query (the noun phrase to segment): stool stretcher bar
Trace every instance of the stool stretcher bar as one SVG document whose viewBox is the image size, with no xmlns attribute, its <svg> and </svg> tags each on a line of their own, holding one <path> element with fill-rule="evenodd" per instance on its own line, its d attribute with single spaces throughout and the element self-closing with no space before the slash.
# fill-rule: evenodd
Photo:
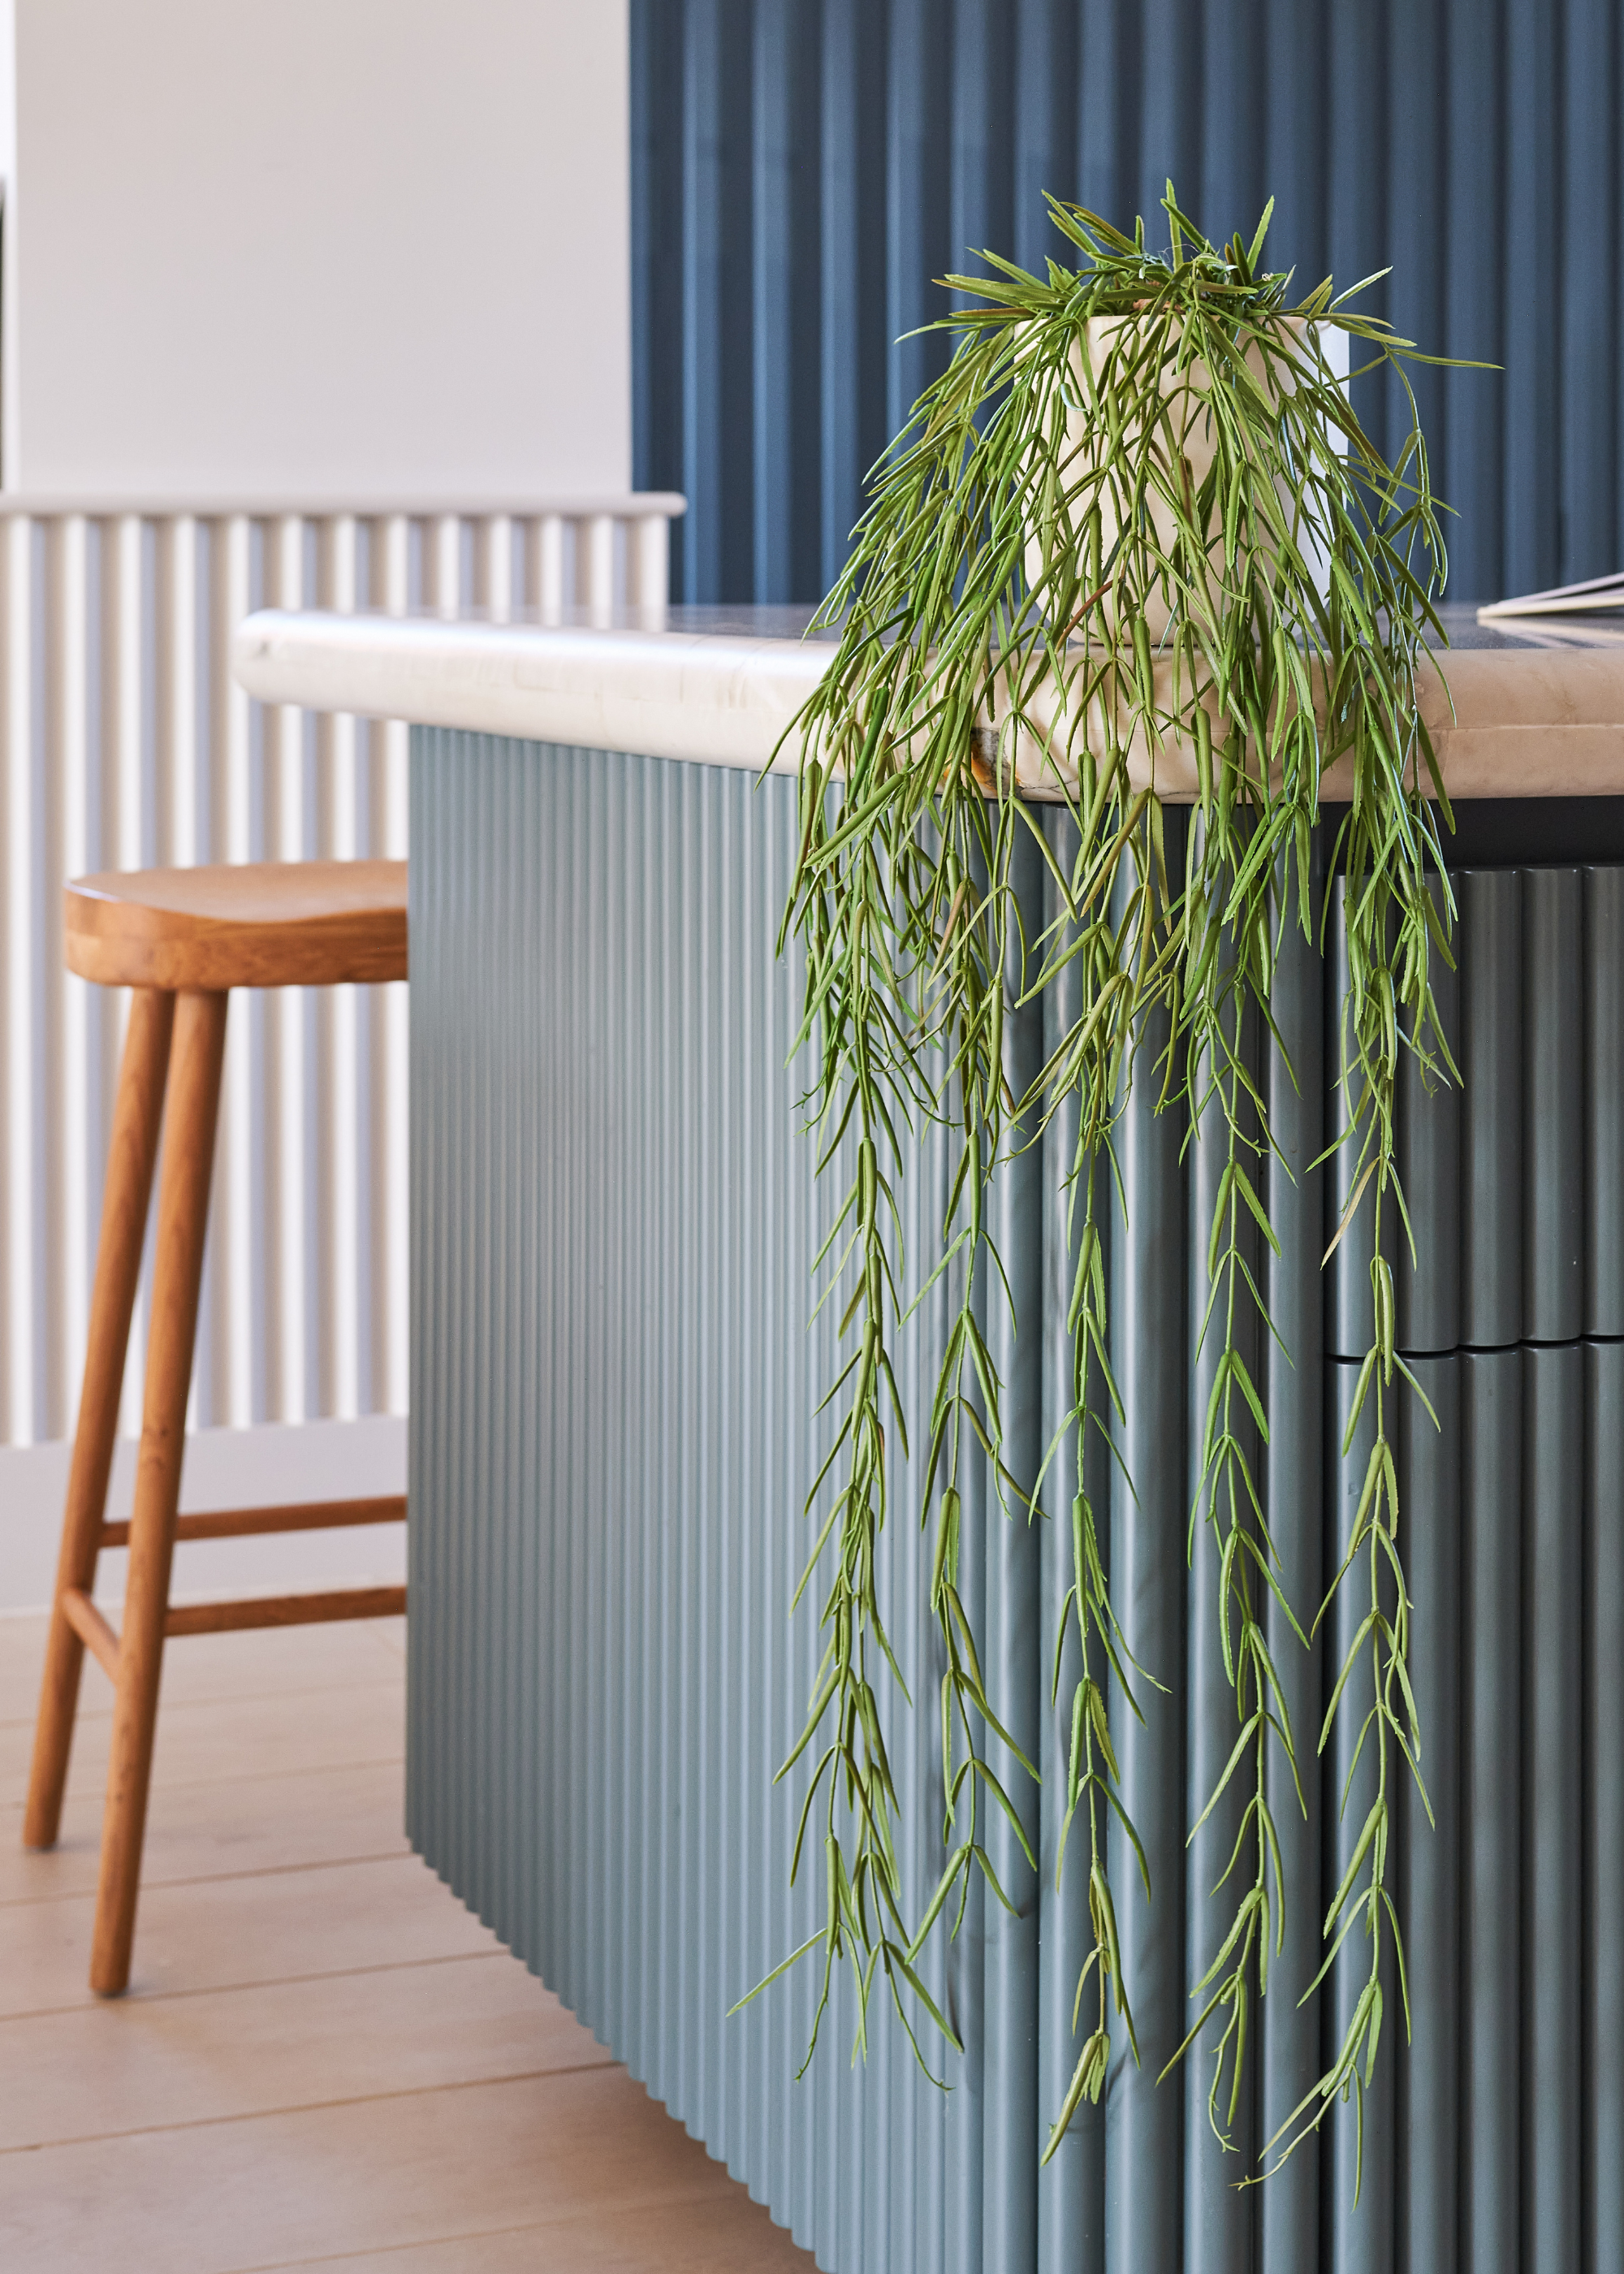
<svg viewBox="0 0 1624 2274">
<path fill-rule="evenodd" d="M 403 1495 L 358 1500 L 293 1504 L 181 1515 L 175 1521 L 175 1537 L 177 1541 L 282 1532 L 403 1521 L 407 1509 Z M 128 1521 L 104 1524 L 100 1539 L 102 1548 L 127 1546 L 131 1531 Z"/>
</svg>

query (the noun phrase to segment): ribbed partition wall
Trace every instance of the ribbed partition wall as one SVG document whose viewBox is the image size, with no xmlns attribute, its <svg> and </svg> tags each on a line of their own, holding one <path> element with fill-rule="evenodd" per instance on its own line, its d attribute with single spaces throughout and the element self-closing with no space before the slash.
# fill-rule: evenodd
<svg viewBox="0 0 1624 2274">
<path fill-rule="evenodd" d="M 1462 516 L 1449 526 L 1455 596 L 1477 600 L 1613 570 L 1624 560 L 1624 371 L 1616 282 L 1624 249 L 1620 117 L 1624 115 L 1624 28 L 1616 0 L 632 0 L 635 478 L 686 491 L 693 507 L 677 546 L 673 591 L 686 600 L 811 600 L 831 584 L 860 508 L 861 478 L 945 352 L 942 336 L 904 338 L 948 306 L 931 282 L 986 246 L 1037 268 L 1060 244 L 1045 223 L 1041 192 L 1075 198 L 1128 228 L 1140 212 L 1159 244 L 1157 203 L 1169 174 L 1197 222 L 1214 231 L 1251 230 L 1270 195 L 1279 200 L 1272 253 L 1309 288 L 1329 270 L 1343 286 L 1392 266 L 1367 304 L 1432 351 L 1500 364 L 1504 372 L 1418 372 L 1416 383 L 1437 487 Z M 1356 382 L 1355 406 L 1389 446 L 1408 426 L 1408 405 Z"/>
<path fill-rule="evenodd" d="M 128 998 L 67 975 L 61 950 L 61 884 L 71 874 L 147 865 L 406 854 L 406 728 L 252 704 L 229 679 L 229 637 L 245 613 L 264 605 L 560 616 L 568 609 L 605 620 L 620 603 L 664 603 L 669 497 L 400 504 L 74 500 L 18 494 L 0 498 L 0 1443 L 25 1445 L 66 1435 L 77 1407 L 104 1160 Z M 192 1415 L 200 1427 L 403 1412 L 406 1394 L 405 990 L 247 994 L 232 1010 Z M 139 1428 L 142 1304 L 125 1387 L 124 1429 Z"/>
<path fill-rule="evenodd" d="M 1407 1102 L 1402 1141 L 1431 1240 L 1405 1319 L 1424 1316 L 1435 1270 L 1456 1281 L 1413 1360 L 1440 1425 L 1406 1400 L 1399 1439 L 1432 1827 L 1413 1796 L 1402 1799 L 1394 1881 L 1410 1948 L 1415 2037 L 1407 2051 L 1393 1984 L 1380 2068 L 1365 2099 L 1363 2188 L 1351 2105 L 1261 2188 L 1213 2140 L 1198 2066 L 1157 2082 L 1229 1905 L 1213 1893 L 1233 1822 L 1184 1838 L 1227 1750 L 1208 1539 L 1184 1548 L 1207 1366 L 1195 1346 L 1216 1163 L 1141 1101 L 1128 1116 L 1110 1261 L 1127 1484 L 1096 1454 L 1116 1604 L 1146 1673 L 1142 1727 L 1117 1710 L 1126 1799 L 1147 1841 L 1153 1901 L 1117 1841 L 1113 1866 L 1143 2065 L 1117 2047 L 1108 2093 L 1040 2175 L 1037 2154 L 1076 2054 L 1071 2016 L 1086 1916 L 1076 1857 L 1054 1887 L 1069 1691 L 1048 1709 L 1049 1648 L 1070 1570 L 1065 1526 L 1012 1523 L 972 1493 L 968 1579 L 993 1695 L 1045 1772 L 1017 1790 L 1043 1869 L 1022 1879 L 1007 1832 L 989 1831 L 1020 1916 L 976 1900 L 937 1984 L 966 2039 L 942 2096 L 880 2016 L 868 2067 L 852 2069 L 846 1992 L 805 2082 L 795 2083 L 816 1989 L 807 1969 L 730 2022 L 731 2003 L 810 1929 L 820 1898 L 816 1855 L 794 1895 L 785 1884 L 800 1778 L 775 1789 L 816 1658 L 815 1600 L 788 1615 L 834 1351 L 827 1313 L 808 1333 L 812 1265 L 831 1204 L 796 1123 L 796 974 L 772 949 L 794 847 L 793 786 L 708 768 L 433 731 L 414 742 L 412 1590 L 409 1822 L 429 1862 L 836 2274 L 1580 2274 L 1624 2263 L 1624 1803 L 1616 1740 L 1624 1721 L 1624 1259 L 1617 1228 L 1624 1171 L 1624 870 L 1473 872 L 1461 880 L 1463 1102 Z M 1327 1021 L 1335 977 L 1300 940 L 1288 944 L 1274 1004 L 1297 1083 L 1277 1058 L 1263 1069 L 1289 1163 L 1270 1196 L 1283 1243 L 1269 1295 L 1295 1361 L 1268 1357 L 1274 1429 L 1261 1469 L 1293 1602 L 1312 1612 L 1350 1524 L 1365 1456 L 1338 1456 L 1355 1370 L 1350 1297 L 1320 1272 L 1330 1196 L 1310 1170 L 1335 1113 Z M 1359 1615 L 1352 1596 L 1311 1651 L 1275 1632 L 1305 1770 L 1306 1820 L 1282 1772 L 1273 1796 L 1297 1906 L 1258 2025 L 1239 2140 L 1253 2156 L 1320 2071 L 1362 1974 L 1351 1948 L 1317 2007 L 1297 2003 L 1319 1963 L 1318 1917 L 1365 1809 L 1345 1726 L 1320 1769 L 1312 1753 L 1334 1668 Z M 1029 1476 L 1066 1404 L 1064 1124 L 1003 1174 L 995 1200 L 1021 1333 L 995 1303 L 987 1329 L 1005 1355 L 1011 1465 Z M 921 1713 L 882 1708 L 918 1803 L 905 1855 L 916 1900 L 938 1866 L 934 1651 L 920 1621 L 920 1542 L 900 1470 L 880 1581 Z M 926 1141 L 905 1188 L 911 1254 L 929 1249 L 945 1165 Z M 944 1321 L 938 1296 L 906 1342 L 904 1398 L 922 1415 Z M 1008 1022 L 1012 1080 L 1034 1065 L 1053 1007 Z"/>
</svg>

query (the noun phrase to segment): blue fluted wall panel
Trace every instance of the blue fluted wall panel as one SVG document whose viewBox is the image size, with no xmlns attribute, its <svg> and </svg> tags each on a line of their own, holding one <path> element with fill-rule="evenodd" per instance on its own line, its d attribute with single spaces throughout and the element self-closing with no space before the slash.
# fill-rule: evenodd
<svg viewBox="0 0 1624 2274">
<path fill-rule="evenodd" d="M 1446 1334 L 1411 1359 L 1439 1425 L 1406 1402 L 1397 1444 L 1432 1817 L 1403 1794 L 1392 1883 L 1410 1947 L 1415 2033 L 1405 2049 L 1395 1994 L 1365 2113 L 1363 2187 L 1351 2106 L 1260 2188 L 1214 2142 L 1196 2068 L 1159 2081 L 1227 1907 L 1213 1892 L 1230 1825 L 1185 1842 L 1222 1751 L 1211 1540 L 1185 1536 L 1204 1404 L 1199 1257 L 1214 1194 L 1212 1151 L 1138 1095 L 1118 1145 L 1123 1203 L 1109 1231 L 1121 1470 L 1099 1442 L 1094 1478 L 1115 1600 L 1144 1682 L 1142 1724 L 1117 1716 L 1125 1796 L 1149 1853 L 1152 1901 L 1117 1841 L 1116 1893 L 1144 2061 L 1117 2045 L 1107 2094 L 1041 2172 L 1038 2152 L 1078 2052 L 1071 2015 L 1087 1921 L 1079 1850 L 1056 1888 L 1070 1691 L 1049 1704 L 1051 1638 L 1071 1574 L 1067 1525 L 1008 1520 L 981 1476 L 967 1479 L 964 1583 L 993 1694 L 1045 1773 L 1012 1788 L 1042 1868 L 1025 1875 L 1001 1826 L 989 1830 L 1020 1915 L 976 1898 L 932 1982 L 966 2037 L 945 2096 L 924 2081 L 884 2015 L 856 2070 L 844 1987 L 806 2081 L 795 2082 L 816 1990 L 808 1968 L 730 2021 L 732 2002 L 812 1927 L 819 1886 L 785 1884 L 800 1781 L 775 1788 L 817 1660 L 816 1600 L 787 1608 L 808 1532 L 798 1515 L 828 1427 L 812 1411 L 835 1369 L 831 1313 L 808 1329 L 812 1265 L 840 1178 L 818 1186 L 796 1111 L 797 973 L 772 947 L 795 847 L 795 786 L 727 770 L 429 730 L 412 741 L 412 1302 L 409 1821 L 413 1842 L 463 1898 L 834 2274 L 1589 2274 L 1624 2263 L 1624 1470 L 1616 1193 L 1624 1187 L 1624 1042 L 1616 968 L 1624 870 L 1537 869 L 1464 880 L 1461 985 L 1468 1095 L 1450 1121 L 1409 1104 L 1401 1140 L 1418 1177 L 1450 1145 L 1470 1203 L 1421 1255 L 1465 1285 Z M 1327 968 L 1294 937 L 1283 958 L 1266 1081 L 1287 1159 L 1268 1182 L 1282 1246 L 1267 1283 L 1289 1352 L 1267 1352 L 1274 1428 L 1259 1468 L 1292 1600 L 1311 1611 L 1342 1555 L 1367 1454 L 1340 1451 L 1354 1377 L 1350 1300 L 1320 1277 L 1330 1201 L 1311 1166 L 1334 1119 Z M 1347 1721 L 1318 1766 L 1312 1741 L 1359 1609 L 1350 1593 L 1312 1649 L 1273 1622 L 1304 1767 L 1304 1814 L 1279 1762 L 1270 1780 L 1294 1897 L 1237 2129 L 1255 2152 L 1317 2075 L 1363 1975 L 1356 1939 L 1317 2005 L 1297 2004 L 1320 1961 L 1317 1915 L 1367 1805 Z M 1069 1405 L 1065 1116 L 1002 1171 L 992 1201 L 1020 1328 L 991 1297 L 985 1329 L 1005 1368 L 1011 1466 L 1028 1482 Z M 913 1905 L 939 1871 L 935 1640 L 923 1618 L 915 1477 L 898 1461 L 877 1582 L 920 1713 L 882 1693 L 888 1740 L 916 1803 L 901 1846 Z M 1578 1143 L 1587 1273 L 1573 1277 L 1564 1224 L 1525 1207 L 1527 1164 Z M 915 1314 L 898 1373 L 917 1455 L 948 1314 L 943 1287 Z M 945 1194 L 944 1154 L 921 1139 L 902 1185 L 909 1257 L 929 1253 Z M 1011 1085 L 1027 1081 L 1064 1009 L 1052 999 L 1006 1019 Z M 1485 1025 L 1544 1076 L 1509 1086 Z M 1020 880 L 1038 930 L 1049 883 L 1035 860 Z M 1554 1044 L 1534 1031 L 1559 991 L 1573 1007 Z M 1064 860 L 1069 819 L 1045 818 Z"/>
<path fill-rule="evenodd" d="M 1368 304 L 1429 350 L 1501 364 L 1501 373 L 1419 371 L 1416 388 L 1440 492 L 1454 507 L 1452 594 L 1479 600 L 1624 566 L 1624 377 L 1619 302 L 1624 246 L 1624 19 L 1615 0 L 632 0 L 635 462 L 637 486 L 683 490 L 690 510 L 674 531 L 673 594 L 687 600 L 811 600 L 833 581 L 860 507 L 862 476 L 945 353 L 944 340 L 901 337 L 948 306 L 931 282 L 983 245 L 1038 266 L 1052 245 L 1041 192 L 1076 198 L 1125 226 L 1141 211 L 1152 230 L 1166 176 L 1209 231 L 1249 230 L 1270 194 L 1278 200 L 1273 251 L 1309 285 L 1330 269 L 1343 285 L 1390 264 Z M 1361 383 L 1360 411 L 1391 445 L 1409 423 L 1397 381 Z"/>
</svg>

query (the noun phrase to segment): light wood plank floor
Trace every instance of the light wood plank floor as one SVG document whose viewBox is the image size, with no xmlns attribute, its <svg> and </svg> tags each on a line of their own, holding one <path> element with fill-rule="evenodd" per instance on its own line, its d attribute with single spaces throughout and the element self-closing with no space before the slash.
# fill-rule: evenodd
<svg viewBox="0 0 1624 2274">
<path fill-rule="evenodd" d="M 22 1851 L 19 1825 L 44 1622 L 0 1619 L 0 2268 L 11 2274 L 259 2274 L 300 2266 L 363 2274 L 811 2274 L 813 2263 L 409 1851 L 401 1833 L 404 1630 L 395 1622 L 185 1639 L 169 1648 L 131 1994 L 104 2004 L 85 1987 L 110 1693 L 89 1664 L 62 1845 L 48 1856 Z"/>
</svg>

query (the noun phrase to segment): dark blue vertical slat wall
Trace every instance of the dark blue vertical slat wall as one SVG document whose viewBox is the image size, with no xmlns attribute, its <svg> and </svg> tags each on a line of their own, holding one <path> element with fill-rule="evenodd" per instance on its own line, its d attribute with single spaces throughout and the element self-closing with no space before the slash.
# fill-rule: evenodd
<svg viewBox="0 0 1624 2274">
<path fill-rule="evenodd" d="M 1415 389 L 1438 488 L 1454 508 L 1452 594 L 1472 600 L 1624 567 L 1624 452 L 1619 279 L 1624 255 L 1624 19 L 1613 0 L 632 0 L 635 459 L 637 485 L 685 491 L 691 510 L 677 529 L 673 591 L 686 600 L 811 600 L 834 578 L 861 504 L 862 475 L 946 354 L 944 337 L 900 337 L 950 305 L 932 282 L 983 245 L 1039 264 L 1054 240 L 1042 215 L 1045 187 L 1128 224 L 1154 208 L 1168 174 L 1209 231 L 1251 228 L 1267 196 L 1278 200 L 1273 253 L 1309 284 L 1331 269 L 1343 284 L 1391 265 L 1369 305 L 1431 350 L 1500 364 L 1500 372 L 1419 372 Z M 1408 429 L 1409 403 L 1393 379 L 1365 387 L 1360 409 L 1391 450 Z"/>
</svg>

